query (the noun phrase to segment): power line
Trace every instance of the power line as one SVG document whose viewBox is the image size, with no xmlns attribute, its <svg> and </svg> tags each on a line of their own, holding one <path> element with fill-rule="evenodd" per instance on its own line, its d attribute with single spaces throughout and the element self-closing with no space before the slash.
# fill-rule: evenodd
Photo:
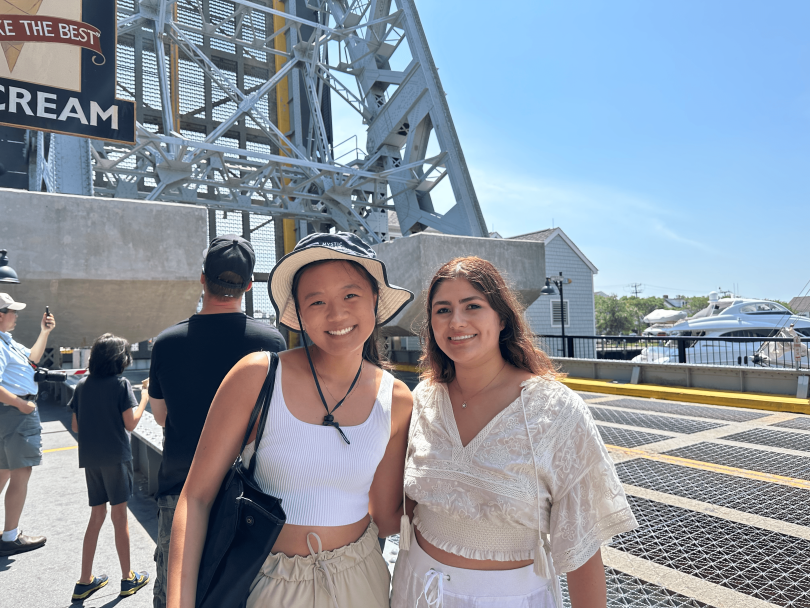
<svg viewBox="0 0 810 608">
<path fill-rule="evenodd" d="M 713 290 L 702 290 L 688 289 L 668 287 L 664 286 L 660 286 L 649 284 L 644 284 L 645 286 L 670 291 L 676 291 L 682 293 L 688 292 L 704 294 L 703 293 L 709 294 L 708 293 Z"/>
<path fill-rule="evenodd" d="M 627 286 L 636 298 L 637 296 L 638 298 L 639 294 L 643 292 L 643 288 L 642 290 L 643 284 L 641 283 L 633 283 Z"/>
<path fill-rule="evenodd" d="M 688 289 L 654 285 L 646 283 L 640 285 L 646 288 L 653 288 L 671 292 L 684 293 L 707 294 L 713 289 L 696 290 L 698 289 Z M 595 287 L 599 289 L 605 289 L 623 287 L 628 287 L 628 284 L 610 284 L 606 285 L 596 285 Z"/>
</svg>

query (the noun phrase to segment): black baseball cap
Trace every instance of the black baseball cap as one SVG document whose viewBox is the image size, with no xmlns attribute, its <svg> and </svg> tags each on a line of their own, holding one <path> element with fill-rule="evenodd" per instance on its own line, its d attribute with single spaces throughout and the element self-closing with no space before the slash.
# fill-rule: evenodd
<svg viewBox="0 0 810 608">
<path fill-rule="evenodd" d="M 203 273 L 210 282 L 223 287 L 232 288 L 246 289 L 252 280 L 252 275 L 255 264 L 255 252 L 250 242 L 235 234 L 230 234 L 216 237 L 212 240 L 209 246 L 204 252 Z M 243 277 L 243 283 L 238 285 L 220 280 L 221 274 L 229 271 Z"/>
</svg>

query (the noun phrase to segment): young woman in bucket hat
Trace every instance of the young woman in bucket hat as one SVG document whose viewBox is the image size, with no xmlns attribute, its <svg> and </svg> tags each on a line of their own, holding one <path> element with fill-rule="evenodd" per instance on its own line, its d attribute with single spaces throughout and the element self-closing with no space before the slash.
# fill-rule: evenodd
<svg viewBox="0 0 810 608">
<path fill-rule="evenodd" d="M 558 381 L 551 360 L 536 347 L 516 297 L 492 263 L 474 256 L 450 260 L 435 273 L 426 296 L 426 323 L 422 334 L 424 379 L 415 389 L 404 489 L 413 507 L 413 528 L 404 520 L 393 583 L 392 608 L 438 607 L 452 608 L 563 608 L 558 576 L 567 572 L 572 608 L 604 608 L 606 601 L 605 578 L 599 548 L 614 535 L 637 527 L 609 454 L 582 399 Z"/>
<path fill-rule="evenodd" d="M 376 332 L 414 298 L 412 293 L 389 283 L 384 265 L 369 246 L 352 233 L 310 234 L 276 264 L 267 287 L 280 323 L 293 331 L 303 331 L 304 346 L 281 354 L 261 445 L 253 446 L 256 428 L 242 458 L 257 457 L 256 481 L 264 491 L 281 499 L 288 521 L 252 585 L 247 607 L 273 606 L 319 608 L 388 607 L 390 577 L 377 540 L 399 530 L 402 507 L 401 484 L 412 402 L 408 387 L 383 370 Z M 224 476 L 237 455 L 252 409 L 269 368 L 269 358 L 258 352 L 239 361 L 224 380 L 212 404 L 189 475 L 175 513 L 169 563 L 168 607 L 194 607 L 197 576 L 209 511 Z"/>
</svg>

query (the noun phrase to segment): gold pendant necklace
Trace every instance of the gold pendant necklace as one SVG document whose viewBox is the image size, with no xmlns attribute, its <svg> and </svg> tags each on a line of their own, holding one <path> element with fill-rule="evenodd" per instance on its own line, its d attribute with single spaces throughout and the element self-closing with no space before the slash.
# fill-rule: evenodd
<svg viewBox="0 0 810 608">
<path fill-rule="evenodd" d="M 500 374 L 506 366 L 506 362 L 505 360 L 502 367 L 499 371 L 493 378 L 490 382 L 481 389 L 474 394 L 470 399 L 466 399 L 456 376 L 456 383 L 463 400 L 461 405 L 462 409 L 467 409 L 467 402 L 473 398 L 474 398 L 494 382 L 494 381 Z"/>
</svg>

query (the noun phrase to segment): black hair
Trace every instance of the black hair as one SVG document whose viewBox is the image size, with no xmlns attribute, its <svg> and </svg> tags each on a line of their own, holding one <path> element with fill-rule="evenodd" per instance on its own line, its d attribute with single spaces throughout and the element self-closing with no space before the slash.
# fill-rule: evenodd
<svg viewBox="0 0 810 608">
<path fill-rule="evenodd" d="M 387 359 L 380 346 L 380 326 L 377 322 L 376 317 L 379 300 L 379 286 L 377 281 L 363 265 L 352 260 L 326 259 L 309 263 L 299 268 L 293 278 L 292 285 L 292 294 L 296 308 L 298 308 L 298 301 L 297 294 L 300 278 L 305 270 L 321 264 L 332 262 L 346 262 L 352 265 L 363 277 L 367 279 L 371 287 L 373 293 L 377 300 L 374 310 L 375 314 L 375 327 L 371 334 L 364 344 L 363 348 L 362 357 L 374 365 L 386 369 L 390 366 Z"/>
<path fill-rule="evenodd" d="M 233 287 L 225 287 L 210 281 L 208 276 L 204 274 L 205 286 L 205 291 L 208 295 L 213 296 L 218 299 L 233 298 L 241 298 L 247 289 L 240 288 L 245 279 L 240 275 L 231 271 L 225 271 L 217 277 L 218 280 L 233 284 Z"/>
<path fill-rule="evenodd" d="M 122 373 L 132 362 L 130 345 L 126 339 L 107 333 L 94 340 L 91 351 L 88 369 L 91 375 L 103 377 L 114 376 Z"/>
</svg>

